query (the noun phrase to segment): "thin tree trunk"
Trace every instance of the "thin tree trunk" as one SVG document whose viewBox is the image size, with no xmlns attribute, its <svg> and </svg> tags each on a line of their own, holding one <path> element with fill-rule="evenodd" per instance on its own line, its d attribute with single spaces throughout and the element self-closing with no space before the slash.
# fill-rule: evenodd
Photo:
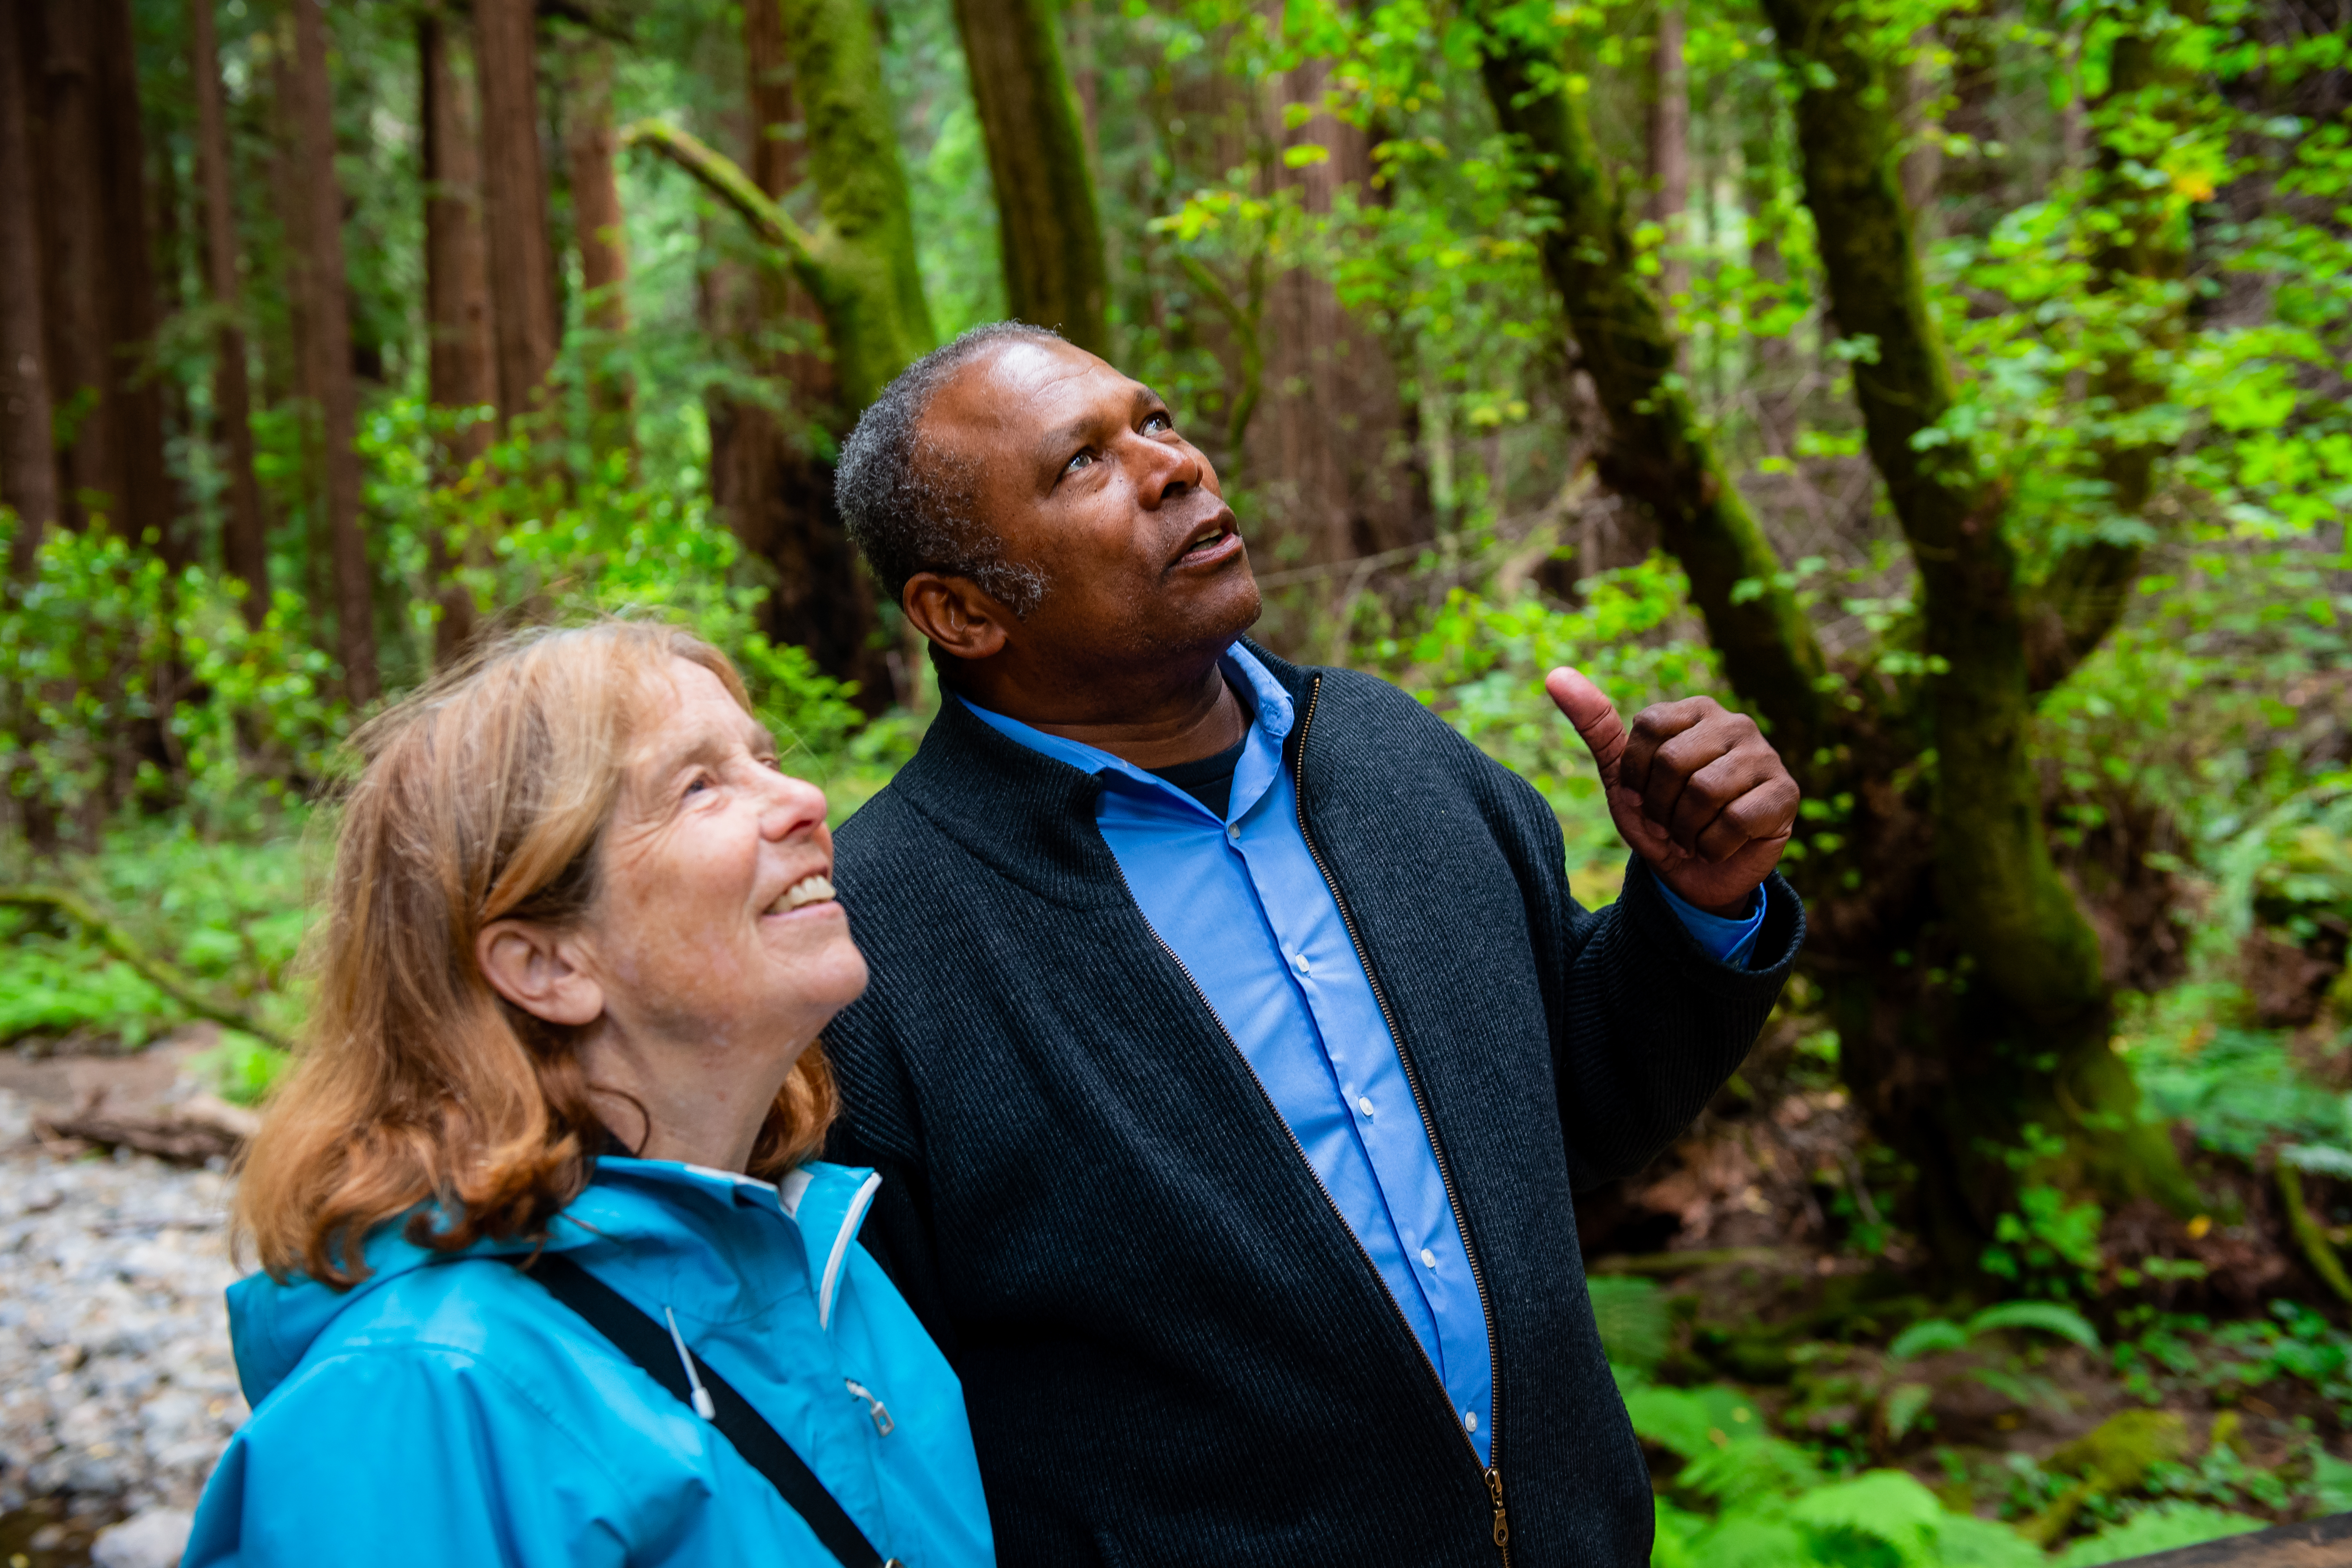
<svg viewBox="0 0 2352 1568">
<path fill-rule="evenodd" d="M 1664 232 L 1658 293 L 1667 305 L 1689 288 L 1688 266 L 1676 251 L 1690 240 L 1685 226 L 1690 195 L 1690 103 L 1685 53 L 1686 17 L 1681 4 L 1667 0 L 1658 7 L 1653 55 L 1654 91 L 1651 98 L 1648 147 L 1652 189 L 1648 216 Z"/>
<path fill-rule="evenodd" d="M 559 345 L 552 258 L 539 128 L 535 25 L 532 0 L 477 0 L 474 7 L 478 75 L 480 92 L 482 180 L 500 418 L 509 420 L 537 406 Z"/>
<path fill-rule="evenodd" d="M 356 447 L 357 397 L 352 368 L 347 277 L 341 237 L 342 199 L 334 168 L 335 140 L 325 20 L 318 0 L 293 0 L 295 50 L 286 84 L 292 95 L 290 121 L 298 137 L 293 153 L 303 213 L 312 382 L 317 394 L 326 526 L 337 626 L 337 640 L 348 695 L 355 707 L 373 702 L 381 692 L 373 621 L 373 578 L 361 517 L 362 477 Z"/>
<path fill-rule="evenodd" d="M 1014 318 L 1055 329 L 1076 345 L 1101 355 L 1111 353 L 1107 319 L 1108 279 L 1102 231 L 1079 106 L 1062 58 L 1049 0 L 956 0 L 955 8 L 975 105 L 985 136 L 996 199 L 1008 303 Z"/>
<path fill-rule="evenodd" d="M 243 330 L 227 138 L 212 0 L 192 0 L 192 68 L 197 114 L 197 160 L 204 210 L 205 278 L 219 321 L 215 338 L 214 405 L 217 437 L 226 448 L 228 503 L 222 540 L 223 565 L 245 586 L 244 613 L 249 625 L 259 626 L 268 607 L 268 521 L 256 473 L 247 342 Z"/>
<path fill-rule="evenodd" d="M 111 247 L 104 195 L 108 168 L 100 99 L 96 11 L 79 0 L 49 0 L 40 7 L 45 53 L 41 63 L 44 140 L 37 163 L 45 184 L 45 316 L 59 446 L 59 521 L 82 528 L 95 516 L 119 514 L 127 496 L 111 391 L 113 366 Z"/>
<path fill-rule="evenodd" d="M 458 22 L 436 9 L 419 16 L 418 37 L 425 205 L 429 403 L 443 411 L 478 409 L 497 403 L 497 384 L 470 76 L 457 69 Z M 455 574 L 454 565 L 482 547 L 478 540 L 451 541 L 437 528 L 428 537 L 428 566 L 436 585 L 435 663 L 444 667 L 461 655 L 478 633 L 474 595 Z M 478 420 L 436 444 L 436 485 L 452 485 L 488 449 L 492 431 L 488 422 Z"/>
<path fill-rule="evenodd" d="M 634 394 L 629 375 L 607 363 L 628 331 L 628 258 L 614 162 L 617 137 L 612 112 L 612 57 L 609 44 L 592 38 L 572 50 L 564 107 L 565 146 L 571 178 L 573 222 L 584 289 L 584 322 L 600 338 L 589 384 L 596 449 L 635 451 Z"/>
<path fill-rule="evenodd" d="M 160 556 L 173 570 L 188 563 L 189 551 L 165 458 L 163 389 L 151 364 L 160 312 L 149 224 L 144 140 L 135 66 L 130 0 L 100 0 L 96 7 L 98 81 L 104 120 L 106 233 L 113 253 L 107 310 L 111 334 L 107 398 L 113 406 L 122 478 L 122 522 L 134 539 L 152 531 Z"/>
<path fill-rule="evenodd" d="M 1495 15 L 1482 68 L 1484 82 L 1505 132 L 1520 142 L 1534 196 L 1559 216 L 1539 239 L 1541 258 L 1612 428 L 1601 471 L 1612 489 L 1649 508 L 1684 569 L 1735 689 L 1773 725 L 1776 742 L 1811 787 L 1811 759 L 1827 740 L 1821 684 L 1826 665 L 1810 622 L 1783 579 L 1781 563 L 1725 472 L 1675 374 L 1678 345 L 1634 268 L 1634 249 L 1613 184 L 1596 153 L 1580 95 L 1567 90 L 1549 36 L 1531 36 L 1517 16 Z"/>
<path fill-rule="evenodd" d="M 8 563 L 11 583 L 29 576 L 37 549 L 58 514 L 52 415 L 46 365 L 49 352 L 44 335 L 39 220 L 34 176 L 36 165 L 27 113 L 31 82 L 26 68 L 19 14 L 13 7 L 0 13 L 0 502 L 16 511 L 17 521 Z"/>
</svg>

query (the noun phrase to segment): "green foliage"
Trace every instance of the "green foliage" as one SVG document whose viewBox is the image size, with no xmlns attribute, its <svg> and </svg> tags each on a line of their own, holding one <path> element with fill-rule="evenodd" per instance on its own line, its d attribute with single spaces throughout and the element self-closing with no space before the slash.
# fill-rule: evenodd
<svg viewBox="0 0 2352 1568">
<path fill-rule="evenodd" d="M 1654 1373 L 1670 1352 L 1672 1325 L 1663 1290 L 1652 1281 L 1620 1276 L 1592 1276 L 1586 1280 L 1599 1333 L 1612 1363 L 1646 1374 Z"/>
<path fill-rule="evenodd" d="M 2054 1558 L 2053 1568 L 2084 1568 L 2176 1549 L 2265 1528 L 2265 1521 L 2201 1505 L 2177 1501 L 2159 1503 L 2073 1545 Z"/>
<path fill-rule="evenodd" d="M 2063 1339 L 2095 1352 L 2101 1345 L 2096 1331 L 2074 1310 L 2058 1303 L 2035 1300 L 2018 1300 L 1999 1303 L 1979 1311 L 1960 1324 L 1945 1319 L 1925 1319 L 1908 1327 L 1890 1343 L 1887 1352 L 1889 1360 L 1899 1361 L 1966 1349 L 1979 1335 L 2008 1330 L 2032 1330 Z"/>
</svg>

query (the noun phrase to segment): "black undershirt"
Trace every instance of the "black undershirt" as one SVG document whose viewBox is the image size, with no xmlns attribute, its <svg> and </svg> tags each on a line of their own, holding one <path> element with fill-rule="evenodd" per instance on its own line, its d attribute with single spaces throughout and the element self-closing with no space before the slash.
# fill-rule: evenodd
<svg viewBox="0 0 2352 1568">
<path fill-rule="evenodd" d="M 1228 813 L 1234 775 L 1248 738 L 1247 731 L 1229 748 L 1210 756 L 1147 771 L 1192 795 L 1223 821 Z"/>
</svg>

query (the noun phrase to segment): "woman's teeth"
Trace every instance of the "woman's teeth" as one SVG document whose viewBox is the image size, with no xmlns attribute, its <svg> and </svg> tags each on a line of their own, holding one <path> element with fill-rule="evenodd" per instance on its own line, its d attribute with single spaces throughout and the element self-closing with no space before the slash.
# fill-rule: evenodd
<svg viewBox="0 0 2352 1568">
<path fill-rule="evenodd" d="M 769 913 L 782 913 L 809 905 L 834 900 L 836 896 L 835 888 L 827 877 L 816 873 L 789 887 L 770 908 Z"/>
</svg>

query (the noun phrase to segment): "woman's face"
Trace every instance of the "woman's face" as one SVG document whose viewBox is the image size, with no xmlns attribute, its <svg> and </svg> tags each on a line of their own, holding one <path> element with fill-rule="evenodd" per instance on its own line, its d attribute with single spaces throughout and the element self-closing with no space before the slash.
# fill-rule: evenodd
<svg viewBox="0 0 2352 1568">
<path fill-rule="evenodd" d="M 597 900 L 580 935 L 610 1024 L 630 1037 L 675 1041 L 717 1053 L 800 1050 L 867 984 L 867 969 L 829 880 L 834 858 L 822 792 L 781 772 L 772 741 L 708 669 L 678 658 L 669 667 L 675 691 L 657 694 L 650 723 L 642 723 L 602 850 Z"/>
</svg>

